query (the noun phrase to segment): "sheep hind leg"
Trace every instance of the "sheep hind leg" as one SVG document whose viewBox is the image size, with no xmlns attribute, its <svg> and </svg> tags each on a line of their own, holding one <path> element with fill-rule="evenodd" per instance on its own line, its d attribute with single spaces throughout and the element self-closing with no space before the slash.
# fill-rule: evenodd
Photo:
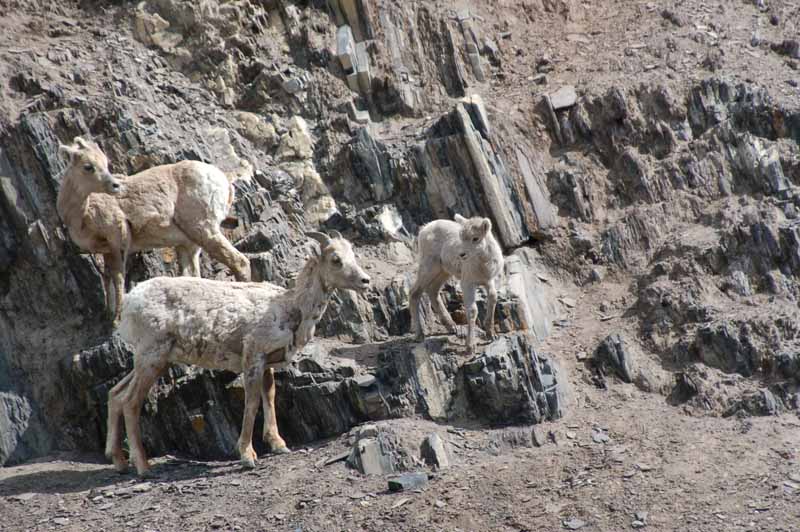
<svg viewBox="0 0 800 532">
<path fill-rule="evenodd" d="M 255 419 L 258 409 L 264 371 L 262 367 L 255 366 L 248 369 L 245 373 L 245 401 L 242 427 L 237 445 L 239 452 L 242 466 L 249 469 L 255 468 L 257 457 L 252 445 L 252 438 Z"/>
<path fill-rule="evenodd" d="M 433 280 L 427 291 L 428 296 L 434 311 L 437 315 L 450 334 L 457 334 L 458 328 L 456 324 L 447 310 L 441 298 L 439 297 L 441 289 L 449 277 L 449 273 L 443 272 Z"/>
<path fill-rule="evenodd" d="M 421 263 L 419 267 L 416 279 L 411 289 L 409 297 L 409 307 L 411 318 L 411 330 L 417 341 L 422 341 L 425 337 L 424 329 L 421 318 L 420 300 L 423 292 L 427 291 L 433 282 L 443 273 L 441 269 L 435 265 L 428 265 Z"/>
<path fill-rule="evenodd" d="M 121 473 L 126 471 L 128 466 L 127 459 L 122 449 L 122 441 L 120 427 L 120 422 L 122 414 L 122 404 L 119 396 L 126 390 L 134 375 L 132 370 L 109 391 L 108 405 L 107 434 L 105 450 L 105 456 L 113 463 L 116 470 Z"/>
<path fill-rule="evenodd" d="M 235 248 L 217 228 L 216 230 L 206 230 L 200 241 L 204 250 L 213 258 L 229 267 L 232 271 L 237 281 L 244 282 L 249 282 L 251 279 L 251 271 L 249 259 Z"/>
<path fill-rule="evenodd" d="M 497 289 L 494 280 L 490 280 L 486 285 L 487 293 L 487 306 L 486 315 L 484 323 L 484 327 L 487 337 L 490 341 L 496 337 L 494 321 L 495 317 L 495 312 L 497 300 Z"/>
<path fill-rule="evenodd" d="M 277 425 L 275 404 L 276 388 L 273 368 L 269 368 L 264 372 L 261 391 L 264 419 L 262 436 L 263 440 L 269 447 L 272 453 L 279 454 L 289 453 L 290 451 L 282 437 L 280 436 Z"/>
<path fill-rule="evenodd" d="M 126 388 L 122 398 L 123 406 L 123 414 L 128 437 L 131 460 L 136 467 L 138 475 L 143 476 L 147 475 L 149 471 L 149 465 L 141 437 L 140 426 L 140 419 L 142 404 L 152 386 L 166 367 L 161 358 L 159 353 L 146 353 L 147 357 L 154 357 L 147 361 L 144 356 L 137 360 L 134 367 L 132 380 Z"/>
</svg>

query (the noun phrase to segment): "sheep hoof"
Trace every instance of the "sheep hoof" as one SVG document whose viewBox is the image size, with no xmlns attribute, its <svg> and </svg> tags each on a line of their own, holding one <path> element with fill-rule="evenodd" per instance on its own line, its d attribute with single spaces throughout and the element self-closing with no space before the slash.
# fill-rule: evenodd
<svg viewBox="0 0 800 532">
<path fill-rule="evenodd" d="M 116 472 L 122 474 L 126 473 L 128 470 L 128 466 L 127 462 L 120 462 L 114 461 L 113 465 Z"/>
<path fill-rule="evenodd" d="M 251 457 L 244 457 L 242 458 L 241 458 L 240 462 L 243 468 L 248 469 L 255 469 L 256 465 L 255 459 Z"/>
<path fill-rule="evenodd" d="M 291 450 L 287 447 L 285 445 L 281 447 L 274 448 L 271 450 L 272 454 L 290 454 Z"/>
<path fill-rule="evenodd" d="M 144 471 L 139 471 L 138 474 L 139 477 L 145 479 L 152 479 L 157 477 L 157 475 L 148 467 L 143 470 Z"/>
</svg>

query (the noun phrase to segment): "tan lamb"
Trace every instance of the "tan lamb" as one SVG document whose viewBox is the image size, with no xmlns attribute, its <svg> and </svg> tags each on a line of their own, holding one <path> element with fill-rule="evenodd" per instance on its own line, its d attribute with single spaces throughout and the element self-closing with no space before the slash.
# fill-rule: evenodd
<svg viewBox="0 0 800 532">
<path fill-rule="evenodd" d="M 84 251 L 103 254 L 105 265 L 106 302 L 116 324 L 119 320 L 124 292 L 126 260 L 128 253 L 166 247 L 176 247 L 182 275 L 200 276 L 199 257 L 201 249 L 230 268 L 238 281 L 250 281 L 250 261 L 233 246 L 221 232 L 220 223 L 224 220 L 233 200 L 233 187 L 223 172 L 212 165 L 195 161 L 187 161 L 154 167 L 130 176 L 118 178 L 109 172 L 107 158 L 97 144 L 76 136 L 72 145 L 61 145 L 59 151 L 69 156 L 69 162 L 57 197 L 57 210 L 73 241 Z"/>
<path fill-rule="evenodd" d="M 475 217 L 467 219 L 457 214 L 453 220 L 436 220 L 427 224 L 420 230 L 417 240 L 417 249 L 419 256 L 418 274 L 410 293 L 411 328 L 420 342 L 424 337 L 423 325 L 420 318 L 420 298 L 423 293 L 427 293 L 434 311 L 450 333 L 457 333 L 457 327 L 440 298 L 439 293 L 442 287 L 451 276 L 460 280 L 463 293 L 467 322 L 467 355 L 474 352 L 474 324 L 477 318 L 477 308 L 475 301 L 477 287 L 483 285 L 487 292 L 487 310 L 484 327 L 489 339 L 494 338 L 494 317 L 497 298 L 497 289 L 504 266 L 504 260 L 501 247 L 493 235 L 491 221 L 487 218 Z"/>
<path fill-rule="evenodd" d="M 261 398 L 264 410 L 263 438 L 273 452 L 289 452 L 284 441 L 279 434 L 275 414 L 275 388 L 273 368 L 285 366 L 312 338 L 334 289 L 351 289 L 362 291 L 370 286 L 370 278 L 358 264 L 350 243 L 332 230 L 333 239 L 322 233 L 307 233 L 319 242 L 321 251 L 310 256 L 296 280 L 294 289 L 287 289 L 268 283 L 242 283 L 175 277 L 158 277 L 140 283 L 126 297 L 117 334 L 131 347 L 134 354 L 134 369 L 109 391 L 106 455 L 121 472 L 128 466 L 121 447 L 120 416 L 124 417 L 128 437 L 131 459 L 141 476 L 149 469 L 140 434 L 139 421 L 142 403 L 157 378 L 172 363 L 192 364 L 207 368 L 226 370 L 244 374 L 245 404 L 238 449 L 243 467 L 254 468 L 257 457 L 252 445 L 253 426 Z"/>
</svg>

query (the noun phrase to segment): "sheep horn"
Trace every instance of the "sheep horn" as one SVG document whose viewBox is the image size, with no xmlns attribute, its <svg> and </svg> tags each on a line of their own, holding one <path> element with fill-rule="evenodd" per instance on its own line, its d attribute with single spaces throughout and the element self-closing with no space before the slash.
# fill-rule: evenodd
<svg viewBox="0 0 800 532">
<path fill-rule="evenodd" d="M 335 230 L 330 230 L 329 233 L 331 238 L 336 239 L 343 239 L 343 237 L 341 233 Z"/>
<path fill-rule="evenodd" d="M 319 243 L 322 248 L 326 247 L 331 244 L 331 240 L 329 236 L 320 232 L 313 231 L 304 233 L 306 236 L 315 240 Z"/>
</svg>

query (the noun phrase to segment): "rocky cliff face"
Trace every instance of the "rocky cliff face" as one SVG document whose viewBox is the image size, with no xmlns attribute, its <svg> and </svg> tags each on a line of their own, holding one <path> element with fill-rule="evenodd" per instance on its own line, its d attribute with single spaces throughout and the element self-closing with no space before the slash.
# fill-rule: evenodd
<svg viewBox="0 0 800 532">
<path fill-rule="evenodd" d="M 59 448 L 101 448 L 106 392 L 130 365 L 130 353 L 113 338 L 105 312 L 100 258 L 83 254 L 70 242 L 54 208 L 63 167 L 56 148 L 78 134 L 95 138 L 109 155 L 113 172 L 128 173 L 187 158 L 214 163 L 236 180 L 235 227 L 226 234 L 251 259 L 255 279 L 289 286 L 306 253 L 304 230 L 337 229 L 353 241 L 376 286 L 369 294 L 336 293 L 317 331 L 318 338 L 294 368 L 279 375 L 279 425 L 291 445 L 338 434 L 363 421 L 410 415 L 487 424 L 534 423 L 564 414 L 565 379 L 558 369 L 559 353 L 538 354 L 534 347 L 575 303 L 561 297 L 571 286 L 612 278 L 630 291 L 624 311 L 647 350 L 637 355 L 676 377 L 660 391 L 676 402 L 693 401 L 717 413 L 797 408 L 796 302 L 799 271 L 796 183 L 800 180 L 800 113 L 796 104 L 752 83 L 710 74 L 699 80 L 653 79 L 568 87 L 537 84 L 558 67 L 558 58 L 544 53 L 534 62 L 535 76 L 525 76 L 511 64 L 527 53 L 502 21 L 505 5 L 476 5 L 460 11 L 438 4 L 351 0 L 312 2 L 150 0 L 74 7 L 58 1 L 39 8 L 0 1 L 0 12 L 14 13 L 2 42 L 0 136 L 0 463 L 13 463 Z M 489 216 L 508 259 L 498 312 L 501 337 L 467 361 L 453 341 L 410 342 L 407 296 L 415 272 L 410 239 L 426 221 L 455 214 Z M 242 391 L 233 374 L 174 367 L 148 400 L 143 430 L 152 453 L 176 450 L 198 456 L 229 456 L 237 439 Z M 139 254 L 129 261 L 128 286 L 155 275 L 177 275 L 175 254 L 169 249 Z M 532 2 L 529 17 L 573 21 L 590 16 L 568 2 Z M 463 322 L 458 285 L 445 287 L 448 308 Z M 203 277 L 229 278 L 223 266 L 203 257 Z M 746 378 L 729 394 L 713 391 L 731 373 Z M 747 399 L 769 393 L 772 403 Z M 514 19 L 515 29 L 533 22 Z"/>
</svg>

